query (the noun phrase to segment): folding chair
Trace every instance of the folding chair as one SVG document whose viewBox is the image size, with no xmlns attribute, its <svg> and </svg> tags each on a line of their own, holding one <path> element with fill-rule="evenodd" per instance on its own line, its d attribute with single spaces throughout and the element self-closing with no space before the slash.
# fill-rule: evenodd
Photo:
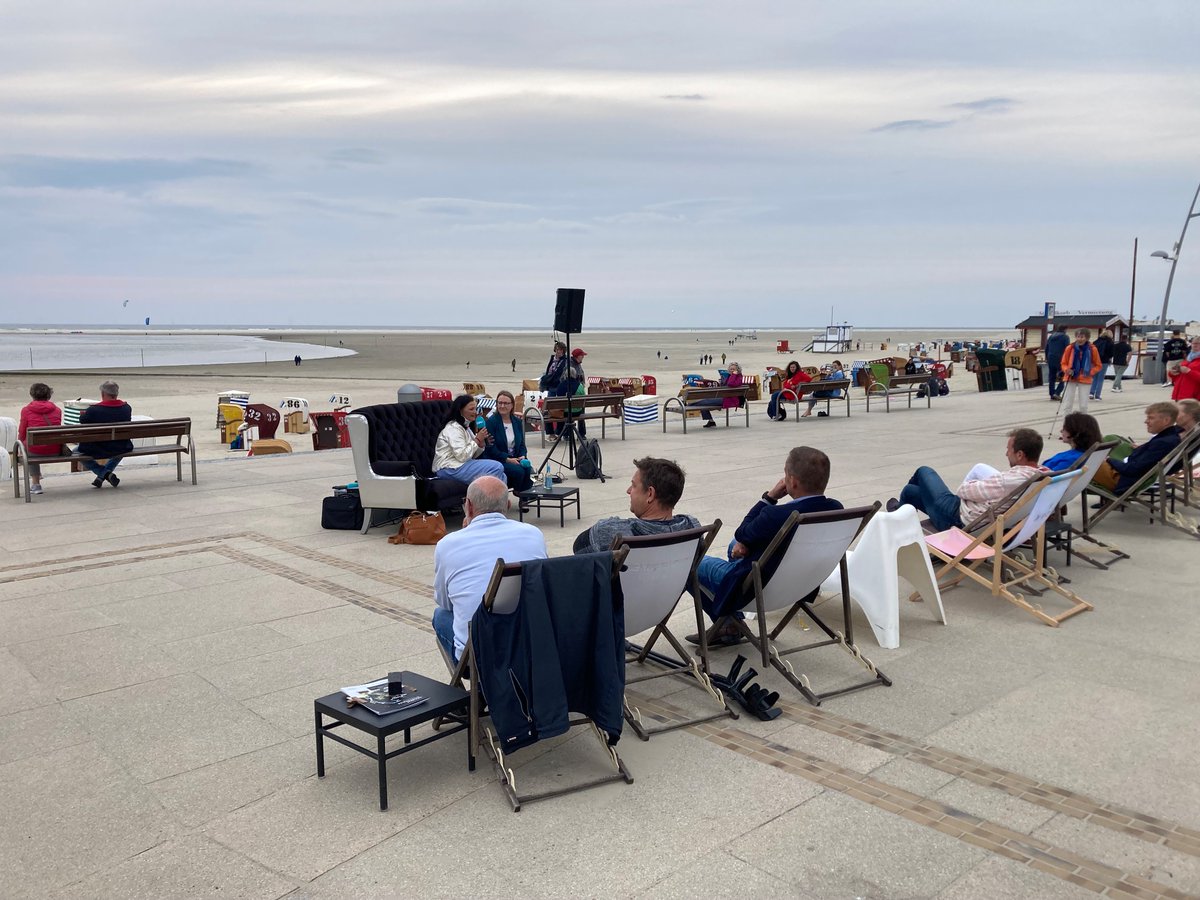
<svg viewBox="0 0 1200 900">
<path fill-rule="evenodd" d="M 647 729 L 638 709 L 625 702 L 625 719 L 640 739 L 648 740 L 650 735 L 725 717 L 738 718 L 721 692 L 714 688 L 709 677 L 707 641 L 696 571 L 722 524 L 719 519 L 709 526 L 658 535 L 620 536 L 614 539 L 613 550 L 624 548 L 628 551 L 620 576 L 624 605 L 627 664 L 653 662 L 665 667 L 660 671 L 644 672 L 632 678 L 626 672 L 626 686 L 659 677 L 676 676 L 692 679 L 720 705 L 719 711 Z M 690 591 L 694 601 L 697 626 L 701 635 L 700 660 L 696 659 L 670 630 L 668 623 L 685 591 Z M 660 637 L 669 644 L 675 656 L 655 652 L 653 648 Z M 641 646 L 631 643 L 628 639 L 653 628 L 648 642 Z"/>
<path fill-rule="evenodd" d="M 592 779 L 567 787 L 522 794 L 518 792 L 516 775 L 507 762 L 505 753 L 493 728 L 481 725 L 485 699 L 480 686 L 480 680 L 473 671 L 473 639 L 468 644 L 456 669 L 459 685 L 464 676 L 470 679 L 469 696 L 470 733 L 482 745 L 493 764 L 498 778 L 514 812 L 519 812 L 522 804 L 563 795 L 618 781 L 633 784 L 633 778 L 615 749 L 592 720 L 584 716 L 568 719 L 569 727 L 590 726 L 605 751 L 605 755 L 615 771 L 608 775 Z M 508 615 L 516 612 L 521 599 L 523 563 L 507 564 L 498 559 L 482 603 L 483 608 L 493 614 Z M 615 602 L 619 601 L 620 593 L 619 571 L 628 553 L 624 548 L 611 553 L 612 567 L 611 576 Z M 544 565 L 569 564 L 577 557 L 563 557 L 540 561 Z"/>
<path fill-rule="evenodd" d="M 1061 542 L 1061 533 L 1066 532 L 1068 566 L 1072 555 L 1079 557 L 1097 568 L 1106 569 L 1118 560 L 1130 558 L 1128 554 L 1116 547 L 1104 542 L 1076 527 L 1057 512 L 1047 521 L 1047 533 L 1056 528 L 1056 540 Z M 1097 442 L 1085 452 L 1067 471 L 1082 471 L 1082 476 L 1074 481 L 1068 489 L 1060 505 L 1060 510 L 1069 508 L 1070 504 L 1086 489 L 1107 458 L 1109 453 L 1119 442 L 1115 440 Z M 1112 559 L 1107 562 L 1102 562 L 1072 546 L 1072 537 L 1078 537 L 1094 545 L 1100 550 L 1112 555 Z"/>
<path fill-rule="evenodd" d="M 916 591 L 910 599 L 924 598 L 936 604 L 935 617 L 944 625 L 946 618 L 916 509 L 905 504 L 893 512 L 878 512 L 868 522 L 854 548 L 847 552 L 847 567 L 850 578 L 850 594 L 865 614 L 881 649 L 899 648 L 899 580 L 902 576 Z M 839 576 L 835 571 L 822 584 L 822 593 L 835 593 L 839 588 Z"/>
<path fill-rule="evenodd" d="M 1168 475 L 1168 485 L 1173 494 L 1180 495 L 1180 502 L 1191 508 L 1200 508 L 1200 497 L 1196 493 L 1195 481 L 1200 472 L 1200 425 L 1184 435 L 1180 440 L 1188 442 L 1188 449 L 1185 453 L 1180 468 Z"/>
<path fill-rule="evenodd" d="M 825 698 L 880 685 L 890 686 L 892 682 L 866 657 L 862 655 L 854 641 L 846 551 L 881 505 L 877 501 L 873 506 L 817 513 L 792 513 L 782 526 L 739 587 L 739 596 L 752 595 L 756 632 L 742 619 L 733 619 L 739 630 L 761 655 L 762 663 L 773 667 L 812 704 L 819 706 Z M 818 693 L 813 691 L 807 675 L 798 675 L 784 656 L 831 645 L 841 647 L 873 675 L 872 679 L 843 688 Z M 832 629 L 814 611 L 811 604 L 823 582 L 835 569 L 840 571 L 845 635 Z M 777 639 L 787 624 L 802 611 L 828 638 L 783 650 L 779 649 Z M 787 610 L 773 630 L 768 631 L 766 613 Z"/>
<path fill-rule="evenodd" d="M 1174 509 L 1174 494 L 1171 490 L 1170 475 L 1178 468 L 1188 463 L 1200 440 L 1200 429 L 1183 436 L 1178 445 L 1143 476 L 1120 494 L 1094 483 L 1087 484 L 1081 493 L 1082 523 L 1082 535 L 1087 536 L 1114 510 L 1123 509 L 1127 506 L 1142 509 L 1152 524 L 1156 519 L 1161 524 L 1168 525 L 1193 537 L 1200 537 L 1200 526 Z M 1090 494 L 1106 502 L 1099 511 L 1091 515 L 1087 500 Z M 1168 511 L 1168 494 L 1172 508 Z"/>
<path fill-rule="evenodd" d="M 993 595 L 1001 597 L 1029 612 L 1045 624 L 1055 627 L 1071 616 L 1094 608 L 1091 604 L 1063 586 L 1055 572 L 1044 564 L 1045 545 L 1044 530 L 1046 520 L 1061 504 L 1062 499 L 1075 481 L 1083 476 L 1082 469 L 1039 477 L 1030 484 L 1015 504 L 974 535 L 956 527 L 926 537 L 925 541 L 933 556 L 944 564 L 937 578 L 942 591 L 955 586 L 968 577 L 989 589 Z M 1039 592 L 1053 591 L 1072 603 L 1066 611 L 1053 615 L 1030 603 L 1014 588 L 1026 586 Z M 1033 537 L 1034 559 L 1030 561 L 1012 551 Z M 990 575 L 979 572 L 990 561 Z"/>
</svg>

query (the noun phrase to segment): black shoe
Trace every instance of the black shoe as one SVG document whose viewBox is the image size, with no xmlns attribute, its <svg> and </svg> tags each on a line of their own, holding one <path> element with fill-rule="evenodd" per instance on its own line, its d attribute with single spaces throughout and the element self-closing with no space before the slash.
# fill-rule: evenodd
<svg viewBox="0 0 1200 900">
<path fill-rule="evenodd" d="M 1090 509 L 1097 510 L 1102 509 L 1106 505 L 1106 501 L 1100 500 L 1091 505 Z"/>
<path fill-rule="evenodd" d="M 897 498 L 891 498 L 886 501 L 885 508 L 887 512 L 895 512 L 899 507 L 901 505 Z"/>
<path fill-rule="evenodd" d="M 120 479 L 113 473 L 109 473 L 106 477 L 106 479 L 114 488 L 118 487 L 120 483 Z"/>
<path fill-rule="evenodd" d="M 93 480 L 92 484 L 93 488 L 99 489 L 103 487 L 105 479 L 98 477 Z"/>
<path fill-rule="evenodd" d="M 780 408 L 777 413 L 776 421 L 785 421 L 787 417 L 787 414 L 785 409 Z"/>
<path fill-rule="evenodd" d="M 707 428 L 712 428 L 717 426 L 714 420 L 710 420 L 702 427 Z"/>
</svg>

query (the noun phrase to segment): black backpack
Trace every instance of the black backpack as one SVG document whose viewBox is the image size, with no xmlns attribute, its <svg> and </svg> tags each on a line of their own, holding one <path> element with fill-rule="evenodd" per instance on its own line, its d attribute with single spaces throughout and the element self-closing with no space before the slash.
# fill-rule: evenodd
<svg viewBox="0 0 1200 900">
<path fill-rule="evenodd" d="M 945 396 L 949 394 L 950 390 L 947 381 L 943 378 L 939 378 L 937 381 L 937 391 L 939 396 Z"/>
<path fill-rule="evenodd" d="M 602 456 L 598 440 L 584 438 L 580 442 L 576 460 L 575 474 L 579 479 L 598 479 L 602 470 Z"/>
</svg>

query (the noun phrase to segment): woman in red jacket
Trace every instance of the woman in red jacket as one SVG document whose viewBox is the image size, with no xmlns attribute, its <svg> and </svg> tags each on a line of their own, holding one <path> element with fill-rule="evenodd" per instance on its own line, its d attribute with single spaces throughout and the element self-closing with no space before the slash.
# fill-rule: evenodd
<svg viewBox="0 0 1200 900">
<path fill-rule="evenodd" d="M 1173 383 L 1172 400 L 1176 402 L 1185 399 L 1193 399 L 1200 400 L 1200 358 L 1192 362 L 1171 361 L 1168 365 L 1168 374 Z"/>
<path fill-rule="evenodd" d="M 811 382 L 811 377 L 803 371 L 796 360 L 792 360 L 786 366 L 780 390 L 776 391 L 771 395 L 767 410 L 768 417 L 779 422 L 786 419 L 786 412 L 781 402 L 782 395 L 804 383 Z M 795 399 L 795 395 L 793 394 L 784 399 Z"/>
<path fill-rule="evenodd" d="M 61 425 L 61 409 L 50 400 L 54 390 L 44 383 L 34 383 L 30 389 L 31 402 L 21 409 L 19 422 L 18 439 L 24 444 L 28 427 L 48 427 Z M 31 481 L 30 494 L 43 494 L 41 483 L 41 468 L 33 459 L 39 456 L 56 456 L 62 452 L 62 445 L 34 445 L 25 447 L 30 459 L 28 466 Z"/>
</svg>

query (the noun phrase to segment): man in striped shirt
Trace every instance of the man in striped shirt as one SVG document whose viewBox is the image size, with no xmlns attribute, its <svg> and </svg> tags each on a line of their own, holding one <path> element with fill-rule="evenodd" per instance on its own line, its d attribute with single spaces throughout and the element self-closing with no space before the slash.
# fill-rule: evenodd
<svg viewBox="0 0 1200 900">
<path fill-rule="evenodd" d="M 999 471 L 985 464 L 975 465 L 956 491 L 952 492 L 932 468 L 923 466 L 916 471 L 897 499 L 888 500 L 887 508 L 890 512 L 902 504 L 910 504 L 928 515 L 935 528 L 942 530 L 972 521 L 985 512 L 1001 513 L 1010 506 L 1015 498 L 1011 496 L 1016 488 L 1029 483 L 1043 471 L 1038 464 L 1043 447 L 1042 438 L 1034 429 L 1018 428 L 1009 433 L 1006 454 L 1010 469 Z"/>
</svg>

